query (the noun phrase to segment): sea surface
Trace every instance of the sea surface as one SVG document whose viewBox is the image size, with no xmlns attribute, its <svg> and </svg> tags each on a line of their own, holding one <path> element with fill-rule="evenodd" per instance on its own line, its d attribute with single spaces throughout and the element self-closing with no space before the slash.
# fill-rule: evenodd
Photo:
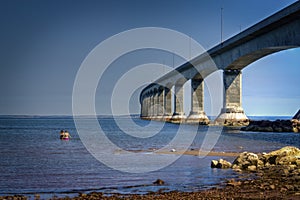
<svg viewBox="0 0 300 200">
<path fill-rule="evenodd" d="M 173 163 L 155 171 L 136 173 L 123 172 L 107 166 L 99 161 L 87 150 L 78 134 L 72 117 L 59 117 L 53 116 L 49 117 L 29 116 L 1 116 L 0 121 L 0 195 L 7 195 L 22 194 L 34 199 L 34 194 L 40 194 L 42 198 L 50 198 L 54 196 L 74 196 L 81 192 L 85 193 L 95 191 L 102 192 L 108 195 L 115 193 L 132 194 L 144 194 L 148 192 L 163 191 L 196 191 L 224 185 L 226 179 L 241 176 L 231 170 L 219 170 L 210 168 L 210 160 L 222 158 L 209 156 L 203 157 L 183 155 Z M 130 117 L 126 116 L 117 117 L 103 116 L 98 118 L 99 123 L 106 135 L 113 144 L 126 151 L 134 152 L 138 155 L 155 154 L 154 150 L 167 146 L 178 133 L 179 125 L 168 123 L 144 121 L 137 116 Z M 220 152 L 241 152 L 245 151 L 260 152 L 268 152 L 289 145 L 300 147 L 300 134 L 290 133 L 268 133 L 244 132 L 234 129 L 223 129 L 218 136 L 216 142 L 210 150 Z M 182 125 L 179 130 L 185 133 L 186 137 L 195 136 L 188 149 L 200 149 L 206 137 L 215 134 L 216 129 L 205 126 L 200 126 L 195 129 L 195 125 Z M 72 137 L 70 141 L 63 141 L 59 139 L 59 132 L 62 128 L 69 131 Z M 137 125 L 139 132 L 134 134 L 148 134 L 154 132 L 158 133 L 148 137 L 136 137 L 126 134 L 135 130 Z M 289 119 L 292 117 L 250 117 L 254 119 Z M 157 179 L 165 180 L 165 185 L 159 186 L 151 183 Z M 130 161 L 134 164 L 142 165 L 141 161 L 137 155 L 136 160 Z M 114 151 L 111 155 L 105 155 L 108 159 L 113 158 Z M 91 126 L 91 133 L 98 134 L 95 130 Z M 233 161 L 234 157 L 226 157 L 228 161 Z M 165 158 L 175 156 L 167 154 Z M 196 130 L 195 135 L 190 133 Z M 182 140 L 182 146 L 186 145 Z"/>
</svg>

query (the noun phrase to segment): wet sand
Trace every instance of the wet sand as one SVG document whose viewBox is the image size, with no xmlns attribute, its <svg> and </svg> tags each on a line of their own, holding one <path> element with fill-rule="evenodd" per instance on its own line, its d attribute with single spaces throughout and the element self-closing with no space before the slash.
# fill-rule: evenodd
<svg viewBox="0 0 300 200">
<path fill-rule="evenodd" d="M 241 153 L 229 152 L 212 152 L 214 151 L 208 152 L 196 150 L 187 150 L 189 151 L 177 150 L 175 152 L 169 151 L 162 151 L 158 153 L 161 154 L 168 154 L 185 155 L 202 156 L 212 156 L 229 157 L 236 157 Z"/>
<path fill-rule="evenodd" d="M 150 153 L 165 154 L 184 155 L 200 156 L 202 157 L 207 156 L 211 156 L 230 157 L 236 157 L 241 153 L 231 152 L 216 152 L 212 151 L 208 152 L 204 151 L 200 151 L 196 149 L 190 150 L 184 151 L 186 150 L 179 150 L 181 149 L 173 151 L 171 150 L 161 150 L 157 151 L 153 150 L 129 150 L 129 152 L 142 153 Z M 122 150 L 120 151 L 115 151 L 116 154 L 126 153 L 126 151 Z"/>
</svg>

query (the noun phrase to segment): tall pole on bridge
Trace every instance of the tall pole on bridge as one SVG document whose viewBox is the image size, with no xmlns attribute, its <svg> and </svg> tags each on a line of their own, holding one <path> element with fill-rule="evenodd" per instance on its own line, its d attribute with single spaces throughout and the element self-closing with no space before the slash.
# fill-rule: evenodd
<svg viewBox="0 0 300 200">
<path fill-rule="evenodd" d="M 221 6 L 221 45 L 223 42 L 223 6 Z"/>
</svg>

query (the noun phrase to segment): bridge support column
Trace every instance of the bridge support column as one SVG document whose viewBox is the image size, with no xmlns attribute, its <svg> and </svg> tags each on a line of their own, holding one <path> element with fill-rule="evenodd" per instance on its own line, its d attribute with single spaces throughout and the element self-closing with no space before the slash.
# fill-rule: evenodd
<svg viewBox="0 0 300 200">
<path fill-rule="evenodd" d="M 223 109 L 222 109 L 220 114 L 216 120 L 217 123 L 220 124 L 227 126 L 243 126 L 248 125 L 249 121 L 249 120 L 245 114 L 243 109 L 242 106 L 242 74 L 240 70 L 225 70 L 223 73 L 223 78 L 225 90 L 224 99 L 224 104 Z"/>
<path fill-rule="evenodd" d="M 153 94 L 150 94 L 150 96 L 149 101 L 150 99 L 149 104 L 149 119 L 151 120 L 154 114 L 153 115 L 154 105 L 154 98 Z"/>
<path fill-rule="evenodd" d="M 142 97 L 141 108 L 141 116 L 139 117 L 144 118 L 146 117 L 146 97 Z"/>
<path fill-rule="evenodd" d="M 190 114 L 187 119 L 187 122 L 190 123 L 197 123 L 205 125 L 209 124 L 209 120 L 204 111 L 204 84 L 202 79 L 191 79 L 191 110 Z"/>
<path fill-rule="evenodd" d="M 158 116 L 158 106 L 159 108 L 158 103 L 158 92 L 155 92 L 153 98 L 153 115 L 152 119 L 156 120 Z"/>
<path fill-rule="evenodd" d="M 150 97 L 151 96 L 147 95 L 145 100 L 146 100 L 145 111 L 146 113 L 146 117 L 145 115 L 144 119 L 148 119 L 149 121 L 150 117 Z"/>
<path fill-rule="evenodd" d="M 163 120 L 168 121 L 172 118 L 172 96 L 171 98 L 172 93 L 170 88 L 166 87 L 164 89 L 163 95 L 164 94 L 163 106 L 164 112 L 163 116 Z"/>
<path fill-rule="evenodd" d="M 157 95 L 158 100 L 157 107 L 157 118 L 158 120 L 162 120 L 164 113 L 163 109 L 164 107 L 164 90 L 160 88 Z"/>
<path fill-rule="evenodd" d="M 181 123 L 185 121 L 186 117 L 183 110 L 184 103 L 183 105 L 184 99 L 184 93 L 183 84 L 179 83 L 178 83 L 176 84 L 175 85 L 175 90 L 174 107 L 174 112 L 172 117 L 171 120 L 172 123 Z"/>
</svg>

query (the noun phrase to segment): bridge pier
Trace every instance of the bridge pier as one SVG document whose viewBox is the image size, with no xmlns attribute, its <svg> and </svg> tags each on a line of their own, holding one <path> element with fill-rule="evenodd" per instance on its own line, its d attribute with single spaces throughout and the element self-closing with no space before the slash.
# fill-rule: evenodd
<svg viewBox="0 0 300 200">
<path fill-rule="evenodd" d="M 149 98 L 148 94 L 145 94 L 142 99 L 141 108 L 141 118 L 144 119 L 149 119 Z"/>
<path fill-rule="evenodd" d="M 224 104 L 220 114 L 217 118 L 216 121 L 217 124 L 221 124 L 227 126 L 243 126 L 248 125 L 249 121 L 248 117 L 246 116 L 242 107 L 242 74 L 240 70 L 224 70 L 223 74 L 223 78 L 225 90 L 224 99 Z"/>
<path fill-rule="evenodd" d="M 191 79 L 191 110 L 189 115 L 186 121 L 188 123 L 197 123 L 205 125 L 209 124 L 209 120 L 204 111 L 204 86 L 203 79 Z"/>
<path fill-rule="evenodd" d="M 155 91 L 153 99 L 153 104 L 154 102 L 153 107 L 153 115 L 152 119 L 155 119 L 153 120 L 157 119 L 158 115 L 158 106 L 159 108 L 158 103 L 159 100 L 157 99 L 159 98 L 158 93 L 159 92 Z"/>
<path fill-rule="evenodd" d="M 157 95 L 157 103 L 156 107 L 157 111 L 156 119 L 158 120 L 162 120 L 163 119 L 164 111 L 164 90 L 163 88 L 159 88 Z"/>
<path fill-rule="evenodd" d="M 150 111 L 149 115 L 149 119 L 152 120 L 154 119 L 155 115 L 155 93 L 153 92 L 151 92 L 150 97 L 150 104 L 149 111 Z"/>
<path fill-rule="evenodd" d="M 172 117 L 171 120 L 172 123 L 181 123 L 185 121 L 186 117 L 183 110 L 184 94 L 183 83 L 176 83 L 175 86 L 174 106 L 174 112 Z"/>
<path fill-rule="evenodd" d="M 147 101 L 146 97 L 143 97 L 142 103 L 141 106 L 141 116 L 142 118 L 146 118 L 147 117 L 146 110 L 147 110 L 146 103 L 146 99 Z"/>
<path fill-rule="evenodd" d="M 163 116 L 163 120 L 166 121 L 170 121 L 172 117 L 172 103 L 171 99 L 172 101 L 171 94 L 172 96 L 171 89 L 167 87 L 165 87 L 163 93 L 164 97 L 163 102 L 163 112 L 164 112 Z"/>
<path fill-rule="evenodd" d="M 145 108 L 145 116 L 142 118 L 146 119 L 149 119 L 150 112 L 149 107 L 150 109 L 150 97 L 148 93 L 145 98 L 145 105 L 142 106 Z"/>
</svg>

